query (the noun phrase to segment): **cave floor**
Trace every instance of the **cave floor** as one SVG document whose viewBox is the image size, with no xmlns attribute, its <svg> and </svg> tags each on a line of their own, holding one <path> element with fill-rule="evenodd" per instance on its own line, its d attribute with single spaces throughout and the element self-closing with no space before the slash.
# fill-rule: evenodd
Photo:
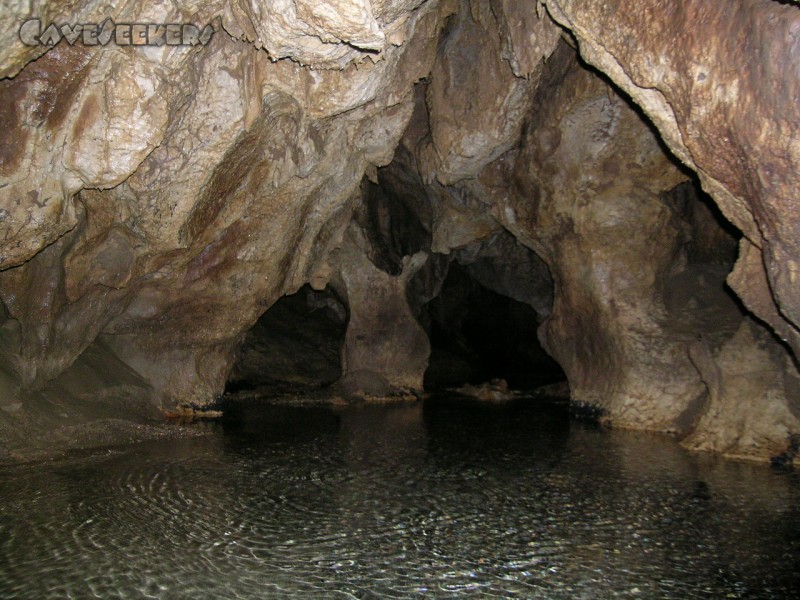
<svg viewBox="0 0 800 600">
<path fill-rule="evenodd" d="M 607 430 L 571 420 L 562 404 L 526 401 L 483 403 L 436 394 L 425 402 L 354 406 L 284 406 L 263 402 L 236 402 L 221 422 L 205 425 L 208 434 L 70 454 L 57 460 L 0 467 L 0 596 L 20 598 L 113 597 L 206 598 L 319 597 L 461 597 L 466 591 L 489 596 L 579 598 L 612 597 L 796 597 L 800 584 L 800 480 L 798 474 L 684 451 L 669 437 Z"/>
</svg>

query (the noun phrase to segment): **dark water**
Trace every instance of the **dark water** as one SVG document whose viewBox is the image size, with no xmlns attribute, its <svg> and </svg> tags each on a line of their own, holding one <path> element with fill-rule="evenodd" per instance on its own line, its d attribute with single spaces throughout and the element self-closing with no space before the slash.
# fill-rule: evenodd
<svg viewBox="0 0 800 600">
<path fill-rule="evenodd" d="M 259 407 L 235 415 L 206 438 L 153 443 L 65 459 L 49 464 L 0 469 L 0 598 L 232 598 L 307 597 L 382 598 L 488 596 L 515 598 L 705 598 L 798 597 L 800 578 L 800 482 L 795 474 L 689 454 L 661 437 L 598 430 L 571 422 L 558 410 L 520 403 L 503 407 L 455 404 L 440 399 L 423 405 L 371 407 L 337 412 L 331 409 Z"/>
</svg>

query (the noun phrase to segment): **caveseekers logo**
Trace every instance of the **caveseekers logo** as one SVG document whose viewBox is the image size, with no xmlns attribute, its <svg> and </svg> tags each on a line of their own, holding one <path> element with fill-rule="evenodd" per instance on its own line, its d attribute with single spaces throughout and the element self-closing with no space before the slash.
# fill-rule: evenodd
<svg viewBox="0 0 800 600">
<path fill-rule="evenodd" d="M 84 24 L 70 24 L 58 25 L 51 23 L 43 29 L 40 19 L 31 19 L 24 22 L 19 31 L 20 41 L 29 46 L 54 46 L 63 39 L 71 45 L 78 43 L 88 46 L 104 46 L 111 43 L 122 46 L 186 46 L 207 45 L 214 33 L 213 26 L 207 25 L 201 29 L 197 25 L 189 24 L 115 23 L 109 18 L 101 24 L 88 23 Z"/>
</svg>

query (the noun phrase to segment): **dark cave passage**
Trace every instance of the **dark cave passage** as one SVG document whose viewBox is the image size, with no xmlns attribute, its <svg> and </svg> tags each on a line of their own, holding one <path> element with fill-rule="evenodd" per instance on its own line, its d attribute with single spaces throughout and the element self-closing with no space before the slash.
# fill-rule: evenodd
<svg viewBox="0 0 800 600">
<path fill-rule="evenodd" d="M 453 262 L 437 296 L 421 308 L 419 319 L 430 340 L 431 352 L 424 382 L 425 389 L 433 391 L 503 378 L 512 389 L 527 390 L 565 380 L 565 375 L 558 365 L 543 349 L 537 338 L 537 329 L 542 319 L 530 305 L 487 288 L 471 275 L 469 269 Z M 285 387 L 310 388 L 326 387 L 338 381 L 342 375 L 341 357 L 348 321 L 348 309 L 344 301 L 329 288 L 317 292 L 307 285 L 295 294 L 285 296 L 276 302 L 245 335 L 226 387 L 228 393 L 258 389 L 265 392 Z"/>
<path fill-rule="evenodd" d="M 407 304 L 430 344 L 423 380 L 424 390 L 435 391 L 503 379 L 512 390 L 530 390 L 567 380 L 567 374 L 541 344 L 553 309 L 554 285 L 547 263 L 504 229 L 452 250 L 450 255 L 431 253 L 431 208 L 423 193 L 401 177 L 406 166 L 392 162 L 382 173 L 380 184 L 364 181 L 363 204 L 354 217 L 353 226 L 363 232 L 365 260 L 390 278 L 403 279 L 404 262 L 419 251 L 429 253 L 422 267 L 408 278 L 405 290 Z M 663 193 L 660 201 L 672 214 L 674 254 L 662 259 L 661 280 L 654 283 L 653 302 L 665 308 L 664 332 L 676 338 L 698 335 L 717 345 L 731 337 L 743 318 L 743 310 L 724 281 L 735 261 L 740 232 L 728 223 L 695 180 L 688 180 Z M 245 335 L 226 386 L 226 392 L 260 389 L 264 391 L 289 386 L 310 389 L 327 387 L 342 380 L 345 373 L 345 348 L 350 311 L 349 301 L 366 302 L 354 294 L 350 300 L 341 280 L 336 284 L 317 292 L 308 285 L 276 302 Z M 375 314 L 381 317 L 363 324 L 350 342 L 360 346 L 363 332 L 390 326 L 399 345 L 409 321 L 398 318 L 397 307 L 383 303 Z M 561 282 L 569 289 L 582 284 L 575 278 Z M 370 280 L 365 280 L 366 297 L 373 296 Z M 574 334 L 586 337 L 591 333 L 580 329 Z M 411 348 L 409 356 L 425 351 Z M 403 361 L 402 352 L 394 358 Z M 377 366 L 374 373 L 384 375 Z"/>
<path fill-rule="evenodd" d="M 226 387 L 227 392 L 288 385 L 307 387 L 322 387 L 336 382 L 341 376 L 340 356 L 348 320 L 347 307 L 330 288 L 318 292 L 307 285 L 294 294 L 282 297 L 270 308 L 246 334 L 238 353 L 237 358 Z"/>
<path fill-rule="evenodd" d="M 426 389 L 434 390 L 484 382 L 494 379 L 504 379 L 512 389 L 531 389 L 567 379 L 560 367 L 543 349 L 537 339 L 539 319 L 535 310 L 529 305 L 486 288 L 477 281 L 458 263 L 453 263 L 437 297 L 427 304 L 423 312 L 423 320 L 428 329 L 431 345 L 431 354 L 424 381 Z"/>
</svg>

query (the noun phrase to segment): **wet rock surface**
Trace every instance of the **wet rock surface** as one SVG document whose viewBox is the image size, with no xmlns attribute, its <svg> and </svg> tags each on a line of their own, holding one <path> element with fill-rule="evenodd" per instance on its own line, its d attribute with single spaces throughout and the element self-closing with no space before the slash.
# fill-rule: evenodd
<svg viewBox="0 0 800 600">
<path fill-rule="evenodd" d="M 738 454 L 779 456 L 794 445 L 793 434 L 799 427 L 797 397 L 800 377 L 794 364 L 771 334 L 749 319 L 745 319 L 736 332 L 713 356 L 702 340 L 690 349 L 690 356 L 708 388 L 708 404 L 694 432 L 681 443 L 690 448 L 717 451 L 734 456 Z"/>
<path fill-rule="evenodd" d="M 603 406 L 617 425 L 669 430 L 688 404 L 703 392 L 697 374 L 691 369 L 685 349 L 688 340 L 672 333 L 663 313 L 661 281 L 680 267 L 680 228 L 671 209 L 661 200 L 660 193 L 675 186 L 683 176 L 659 147 L 656 138 L 634 110 L 595 75 L 569 62 L 568 54 L 562 53 L 550 63 L 550 79 L 540 100 L 545 107 L 530 124 L 514 174 L 519 192 L 508 201 L 505 217 L 510 226 L 525 231 L 540 250 L 552 273 L 556 288 L 552 314 L 541 331 L 545 346 L 566 371 L 575 401 Z M 618 161 L 624 146 L 626 162 Z"/>
<path fill-rule="evenodd" d="M 175 421 L 166 421 L 163 414 L 149 400 L 152 390 L 145 380 L 116 357 L 102 341 L 96 341 L 75 363 L 70 370 L 35 391 L 26 391 L 4 369 L 0 367 L 0 463 L 33 461 L 61 457 L 66 453 L 96 448 L 122 446 L 153 439 L 171 439 L 200 436 L 208 433 L 202 425 L 187 427 Z"/>
</svg>

